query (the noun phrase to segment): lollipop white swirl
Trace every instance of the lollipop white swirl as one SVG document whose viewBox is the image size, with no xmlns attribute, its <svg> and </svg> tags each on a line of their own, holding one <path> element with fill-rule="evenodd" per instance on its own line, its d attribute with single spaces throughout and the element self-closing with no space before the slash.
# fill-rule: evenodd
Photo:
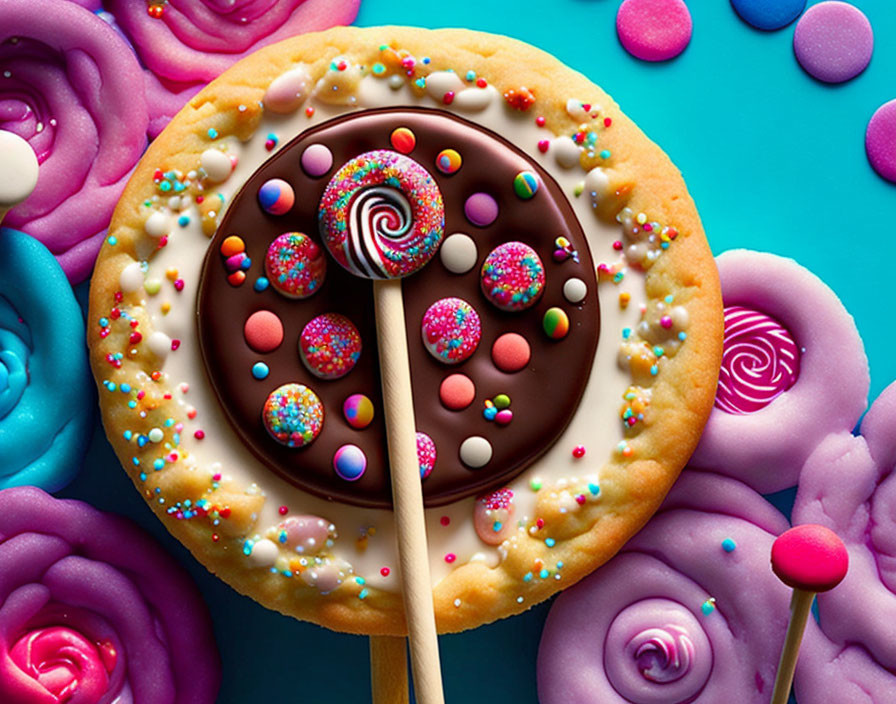
<svg viewBox="0 0 896 704">
<path fill-rule="evenodd" d="M 401 278 L 415 272 L 429 261 L 440 245 L 444 227 L 444 208 L 441 194 L 433 177 L 417 162 L 398 153 L 387 150 L 377 150 L 362 154 L 346 163 L 332 178 L 320 202 L 319 219 L 321 234 L 329 250 L 341 265 L 358 276 L 373 279 Z"/>
</svg>

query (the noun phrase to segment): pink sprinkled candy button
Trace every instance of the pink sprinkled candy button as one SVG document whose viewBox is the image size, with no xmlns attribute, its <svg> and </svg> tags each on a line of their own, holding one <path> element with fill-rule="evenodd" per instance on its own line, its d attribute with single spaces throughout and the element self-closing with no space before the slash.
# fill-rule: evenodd
<svg viewBox="0 0 896 704">
<path fill-rule="evenodd" d="M 784 583 L 793 588 L 816 593 L 830 590 L 837 586 L 845 577 L 848 569 L 848 553 L 844 544 L 834 532 L 823 526 L 815 524 L 808 524 L 795 527 L 785 532 L 775 540 L 772 547 L 771 562 L 773 571 Z"/>
</svg>

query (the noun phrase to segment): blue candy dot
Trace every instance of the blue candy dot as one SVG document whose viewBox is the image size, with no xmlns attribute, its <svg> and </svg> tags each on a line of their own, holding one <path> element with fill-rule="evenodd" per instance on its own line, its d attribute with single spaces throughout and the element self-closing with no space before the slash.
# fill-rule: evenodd
<svg viewBox="0 0 896 704">
<path fill-rule="evenodd" d="M 255 379 L 259 380 L 263 380 L 268 376 L 269 372 L 269 366 L 262 362 L 258 362 L 253 365 L 252 370 L 252 374 Z"/>
<path fill-rule="evenodd" d="M 735 541 L 729 538 L 725 538 L 727 539 L 723 540 L 721 546 L 725 552 L 730 553 L 734 551 L 736 547 Z"/>
<path fill-rule="evenodd" d="M 780 29 L 792 23 L 801 13 L 805 7 L 807 0 L 731 0 L 732 5 L 740 17 L 745 21 L 756 28 L 768 31 Z"/>
</svg>

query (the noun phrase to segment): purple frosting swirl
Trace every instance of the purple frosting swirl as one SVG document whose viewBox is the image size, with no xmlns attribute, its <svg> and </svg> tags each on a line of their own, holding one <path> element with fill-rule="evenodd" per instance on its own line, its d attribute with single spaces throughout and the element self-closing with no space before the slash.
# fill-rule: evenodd
<svg viewBox="0 0 896 704">
<path fill-rule="evenodd" d="M 891 704 L 896 692 L 896 639 L 893 634 L 896 618 L 896 466 L 896 384 L 891 384 L 874 403 L 860 426 L 860 437 L 846 431 L 828 436 L 808 459 L 803 468 L 793 513 L 794 521 L 801 523 L 819 523 L 835 531 L 849 550 L 849 572 L 836 589 L 817 595 L 820 624 L 826 639 L 811 644 L 800 657 L 824 666 L 819 675 L 811 677 L 797 675 L 795 686 L 798 700 L 820 704 L 860 701 L 870 704 Z"/>
<path fill-rule="evenodd" d="M 149 536 L 124 519 L 98 511 L 79 501 L 57 500 L 33 486 L 0 490 L 0 701 L 9 704 L 42 704 L 46 703 L 95 704 L 210 704 L 215 701 L 220 679 L 220 665 L 206 606 L 188 576 Z"/>
<path fill-rule="evenodd" d="M 40 167 L 37 187 L 30 197 L 9 212 L 3 224 L 36 237 L 53 252 L 73 284 L 88 277 L 116 204 L 132 169 L 145 149 L 148 118 L 143 89 L 143 74 L 131 50 L 112 28 L 88 10 L 74 3 L 45 0 L 0 3 L 0 129 L 13 132 L 27 140 L 36 153 Z"/>
<path fill-rule="evenodd" d="M 795 384 L 799 375 L 800 354 L 797 346 L 790 334 L 777 320 L 761 312 L 742 306 L 727 306 L 724 311 L 724 348 L 718 388 L 715 403 L 716 407 L 731 414 L 749 414 L 762 409 Z"/>
<path fill-rule="evenodd" d="M 761 496 L 736 480 L 702 472 L 684 471 L 656 516 L 610 562 L 558 597 L 548 617 L 539 650 L 537 669 L 539 702 L 547 704 L 717 704 L 733 697 L 744 704 L 768 704 L 789 616 L 790 590 L 772 574 L 769 557 L 774 538 L 788 527 L 787 521 Z M 803 642 L 812 642 L 820 638 L 816 625 L 810 623 Z"/>
<path fill-rule="evenodd" d="M 104 6 L 114 17 L 117 25 L 132 43 L 140 59 L 152 74 L 146 81 L 152 119 L 151 134 L 157 134 L 172 116 L 206 83 L 215 78 L 236 62 L 260 48 L 298 34 L 326 29 L 332 26 L 350 24 L 356 17 L 360 0 L 166 0 L 158 0 L 149 4 L 161 8 L 159 17 L 150 16 L 145 0 L 106 0 Z"/>
<path fill-rule="evenodd" d="M 715 471 L 742 480 L 761 493 L 773 493 L 795 485 L 807 457 L 829 433 L 853 430 L 866 407 L 870 376 L 862 342 L 854 321 L 832 290 L 810 272 L 792 260 L 770 254 L 733 249 L 716 258 L 725 307 L 736 310 L 762 311 L 770 321 L 739 314 L 729 322 L 736 323 L 726 337 L 737 331 L 745 335 L 744 354 L 732 340 L 725 339 L 725 368 L 721 372 L 720 397 L 711 413 L 698 446 L 689 462 L 691 467 Z M 780 352 L 795 349 L 783 341 L 780 327 L 789 332 L 792 340 L 798 342 L 798 365 L 790 366 Z M 757 391 L 746 386 L 760 387 L 768 380 L 767 388 Z M 754 340 L 764 338 L 763 351 Z M 732 407 L 747 412 L 731 412 Z"/>
</svg>

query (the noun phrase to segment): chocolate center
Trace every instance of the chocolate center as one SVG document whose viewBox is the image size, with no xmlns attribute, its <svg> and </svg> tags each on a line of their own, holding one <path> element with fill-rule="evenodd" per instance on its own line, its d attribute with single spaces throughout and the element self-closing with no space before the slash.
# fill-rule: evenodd
<svg viewBox="0 0 896 704">
<path fill-rule="evenodd" d="M 408 139 L 392 141 L 396 128 L 411 130 L 416 142 L 406 155 L 432 176 L 444 201 L 444 234 L 443 251 L 402 281 L 417 430 L 432 438 L 421 458 L 432 464 L 432 444 L 437 459 L 423 482 L 424 501 L 431 507 L 501 486 L 540 456 L 559 436 L 575 412 L 591 370 L 600 330 L 595 269 L 582 229 L 561 189 L 538 164 L 498 135 L 440 110 L 402 108 L 362 111 L 331 120 L 301 134 L 255 172 L 232 201 L 205 257 L 197 304 L 201 350 L 210 381 L 234 430 L 258 459 L 294 485 L 326 498 L 371 507 L 392 506 L 371 281 L 351 274 L 327 253 L 319 231 L 321 199 L 333 175 L 354 158 L 375 150 L 408 150 Z M 327 260 L 322 282 L 307 298 L 284 297 L 267 278 L 264 261 L 272 241 L 287 232 L 301 232 L 318 246 Z M 332 379 L 313 374 L 299 352 L 300 335 L 311 320 L 326 313 L 345 316 L 361 335 L 361 355 L 338 360 L 344 375 Z M 265 426 L 263 411 L 271 393 L 285 384 L 300 384 L 312 390 L 323 406 L 323 422 L 313 440 L 291 447 L 276 440 Z M 282 324 L 282 340 L 271 352 L 250 348 L 245 331 L 246 321 L 261 310 L 275 315 Z M 454 321 L 458 336 L 475 330 L 468 308 L 450 301 L 438 307 L 443 319 L 428 318 L 427 332 L 422 331 L 423 316 L 437 301 L 459 297 L 477 313 L 481 338 L 476 346 L 467 338 L 452 342 L 451 331 L 427 345 L 426 336 Z M 282 214 L 273 214 L 260 203 L 259 189 L 271 179 L 282 179 L 294 190 L 294 204 Z M 344 401 L 357 393 L 369 397 L 374 409 L 373 421 L 357 429 L 343 411 Z M 233 276 L 237 263 L 221 253 L 222 245 L 231 234 L 242 238 L 250 264 L 242 263 L 245 281 Z M 491 267 L 487 296 L 481 283 L 483 265 L 490 252 L 507 243 L 524 243 L 499 250 L 510 273 Z M 277 324 L 252 331 L 251 339 L 278 342 Z M 579 280 L 566 290 L 587 291 L 581 301 L 573 302 L 563 295 L 570 278 Z M 303 154 L 310 145 L 321 145 L 333 154 L 330 167 L 317 146 L 303 164 Z M 466 239 L 450 237 L 463 232 L 475 242 L 475 259 Z M 460 383 L 442 383 L 456 373 L 468 377 Z M 510 300 L 515 286 L 521 290 L 517 305 Z M 318 278 L 321 261 L 308 259 Z M 495 288 L 494 280 L 507 282 L 507 291 Z M 537 277 L 538 259 L 545 270 Z"/>
</svg>

